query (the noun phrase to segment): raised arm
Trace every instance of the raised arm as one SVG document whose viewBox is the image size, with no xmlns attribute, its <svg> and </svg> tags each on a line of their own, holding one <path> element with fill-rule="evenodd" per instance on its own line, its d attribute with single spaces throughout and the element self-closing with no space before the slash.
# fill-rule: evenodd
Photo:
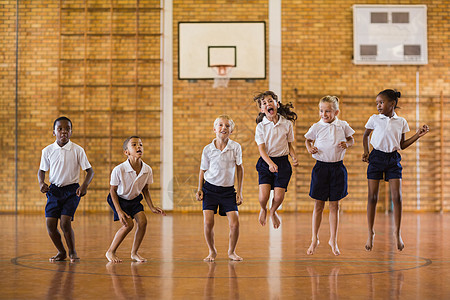
<svg viewBox="0 0 450 300">
<path fill-rule="evenodd" d="M 402 134 L 402 136 L 400 144 L 402 150 L 407 148 L 415 142 L 421 137 L 430 131 L 428 125 L 423 125 L 422 127 L 418 129 L 416 133 L 408 139 L 406 141 L 405 138 L 405 134 Z"/>
<path fill-rule="evenodd" d="M 369 139 L 371 132 L 372 134 L 373 129 L 367 129 L 367 127 L 363 135 L 363 144 L 364 152 L 362 156 L 362 161 L 366 162 L 370 162 L 368 161 L 369 153 Z"/>
</svg>

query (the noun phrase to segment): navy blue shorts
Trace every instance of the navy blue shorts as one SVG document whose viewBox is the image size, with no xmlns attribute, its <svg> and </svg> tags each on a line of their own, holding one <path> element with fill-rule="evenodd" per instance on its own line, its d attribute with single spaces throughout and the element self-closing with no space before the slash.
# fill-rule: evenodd
<svg viewBox="0 0 450 300">
<path fill-rule="evenodd" d="M 348 195 L 347 188 L 347 171 L 342 161 L 336 162 L 325 162 L 317 161 L 312 171 L 311 178 L 310 192 L 309 194 L 311 198 L 323 201 L 337 201 L 342 199 Z"/>
<path fill-rule="evenodd" d="M 367 170 L 367 179 L 382 180 L 384 175 L 384 181 L 389 181 L 389 179 L 402 179 L 402 167 L 400 163 L 401 159 L 401 155 L 396 151 L 388 153 L 373 149 L 369 156 L 369 164 Z"/>
<path fill-rule="evenodd" d="M 215 215 L 217 213 L 217 209 L 219 209 L 219 215 L 226 216 L 226 213 L 230 211 L 239 211 L 236 202 L 236 192 L 234 186 L 229 187 L 225 187 L 217 186 L 205 181 L 202 189 L 203 193 L 203 210 L 213 210 Z"/>
<path fill-rule="evenodd" d="M 120 197 L 118 197 L 120 207 L 125 213 L 133 219 L 134 219 L 134 215 L 140 212 L 140 211 L 144 211 L 143 204 L 142 206 L 141 202 L 143 198 L 142 194 L 131 200 L 127 200 Z M 114 214 L 114 221 L 118 221 L 119 217 L 112 200 L 110 193 L 107 198 L 108 203 L 112 209 Z"/>
<path fill-rule="evenodd" d="M 72 217 L 72 222 L 76 210 L 80 201 L 80 197 L 76 196 L 76 192 L 79 187 L 79 183 L 75 183 L 63 187 L 59 187 L 55 185 L 51 184 L 49 190 L 46 194 L 48 200 L 45 209 L 45 217 L 56 218 L 60 218 L 62 214 Z"/>
<path fill-rule="evenodd" d="M 287 192 L 287 187 L 289 183 L 292 173 L 292 168 L 287 155 L 286 156 L 276 157 L 270 157 L 273 162 L 278 166 L 278 172 L 274 173 L 269 170 L 269 165 L 260 157 L 256 165 L 256 170 L 258 171 L 259 179 L 259 184 L 270 184 L 273 191 L 274 187 L 284 188 Z"/>
</svg>

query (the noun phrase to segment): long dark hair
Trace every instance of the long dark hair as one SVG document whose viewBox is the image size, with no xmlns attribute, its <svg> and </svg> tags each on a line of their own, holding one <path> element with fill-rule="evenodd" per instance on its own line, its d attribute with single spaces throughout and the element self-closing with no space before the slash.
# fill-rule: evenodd
<svg viewBox="0 0 450 300">
<path fill-rule="evenodd" d="M 253 99 L 257 103 L 259 107 L 261 107 L 261 103 L 263 99 L 267 96 L 269 96 L 279 104 L 279 109 L 278 107 L 277 112 L 288 120 L 293 122 L 294 124 L 297 119 L 297 115 L 294 111 L 290 110 L 294 108 L 292 102 L 287 102 L 289 103 L 284 104 L 278 101 L 278 97 L 274 92 L 270 91 L 264 91 L 266 92 L 261 92 L 256 95 Z M 256 120 L 256 124 L 260 123 L 263 119 L 265 115 L 265 114 L 260 112 L 257 117 Z"/>
<path fill-rule="evenodd" d="M 388 98 L 389 101 L 394 101 L 395 103 L 394 109 L 396 109 L 397 108 L 398 100 L 401 96 L 401 94 L 399 91 L 390 89 L 386 89 L 386 90 L 381 91 L 377 96 L 381 95 L 387 98 Z"/>
</svg>

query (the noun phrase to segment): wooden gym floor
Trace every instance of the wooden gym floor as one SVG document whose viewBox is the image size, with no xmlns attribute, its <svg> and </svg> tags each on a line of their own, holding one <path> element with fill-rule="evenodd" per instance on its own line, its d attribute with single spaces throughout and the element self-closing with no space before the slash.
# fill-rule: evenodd
<svg viewBox="0 0 450 300">
<path fill-rule="evenodd" d="M 125 260 L 122 264 L 109 264 L 104 255 L 118 226 L 107 214 L 83 214 L 78 213 L 73 224 L 80 262 L 72 264 L 68 262 L 50 263 L 48 259 L 56 253 L 46 231 L 43 215 L 0 215 L 1 232 L 0 237 L 0 298 L 5 299 L 234 299 L 440 299 L 450 298 L 450 214 L 426 213 L 405 213 L 403 220 L 403 237 L 406 247 L 402 253 L 394 250 L 392 235 L 392 216 L 378 213 L 376 220 L 376 234 L 374 250 L 370 253 L 363 250 L 366 239 L 366 223 L 365 214 L 345 213 L 341 215 L 339 238 L 341 256 L 335 257 L 327 244 L 329 233 L 327 216 L 325 214 L 320 233 L 321 243 L 315 256 L 307 256 L 306 251 L 309 245 L 311 226 L 311 213 L 281 213 L 282 223 L 281 229 L 275 230 L 267 226 L 263 228 L 257 222 L 257 214 L 240 214 L 241 232 L 237 252 L 244 258 L 244 262 L 231 262 L 226 259 L 228 231 L 226 218 L 216 218 L 215 234 L 218 255 L 216 263 L 206 263 L 201 260 L 208 254 L 204 240 L 201 214 L 171 214 L 165 217 L 147 214 L 149 218 L 147 234 L 139 252 L 150 261 L 143 263 L 130 262 L 129 256 L 133 236 L 128 236 L 119 249 L 119 256 Z"/>
</svg>

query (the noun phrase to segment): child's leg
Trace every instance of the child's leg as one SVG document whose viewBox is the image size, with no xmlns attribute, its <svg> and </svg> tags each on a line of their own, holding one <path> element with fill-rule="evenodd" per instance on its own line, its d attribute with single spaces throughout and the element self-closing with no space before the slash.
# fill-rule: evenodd
<svg viewBox="0 0 450 300">
<path fill-rule="evenodd" d="M 134 217 L 136 221 L 137 228 L 136 228 L 134 240 L 131 252 L 131 259 L 135 260 L 138 262 L 144 262 L 148 260 L 142 257 L 137 253 L 140 246 L 143 240 L 144 236 L 146 232 L 147 223 L 147 219 L 145 214 L 144 211 L 140 211 L 134 215 Z"/>
<path fill-rule="evenodd" d="M 339 201 L 330 201 L 329 203 L 330 215 L 329 213 L 330 232 L 330 236 L 329 245 L 331 246 L 333 254 L 336 255 L 340 255 L 340 252 L 337 243 L 338 228 L 339 222 Z"/>
<path fill-rule="evenodd" d="M 375 235 L 374 228 L 374 223 L 376 211 L 376 207 L 378 198 L 379 186 L 379 180 L 372 179 L 368 179 L 368 198 L 367 209 L 368 231 L 368 238 L 365 247 L 366 251 L 371 251 L 373 247 L 373 240 Z"/>
<path fill-rule="evenodd" d="M 284 199 L 286 190 L 283 188 L 275 187 L 274 190 L 274 196 L 270 210 L 270 216 L 272 219 L 273 224 L 274 228 L 278 228 L 281 224 L 281 222 L 277 214 L 277 210 L 282 203 Z"/>
<path fill-rule="evenodd" d="M 115 235 L 111 244 L 105 255 L 106 255 L 107 259 L 111 262 L 117 263 L 122 261 L 117 257 L 116 252 L 117 249 L 126 236 L 133 228 L 134 224 L 132 219 L 130 218 L 126 218 L 127 224 L 127 226 L 122 225 L 122 226 L 117 232 Z"/>
<path fill-rule="evenodd" d="M 229 244 L 228 255 L 230 259 L 235 261 L 239 261 L 243 260 L 242 258 L 235 253 L 235 251 L 239 235 L 239 221 L 238 212 L 236 211 L 230 211 L 226 213 L 228 218 L 230 230 L 229 239 Z"/>
<path fill-rule="evenodd" d="M 317 200 L 315 200 L 314 208 L 313 212 L 312 221 L 312 241 L 310 246 L 307 251 L 307 254 L 310 255 L 314 254 L 316 249 L 319 244 L 319 230 L 322 218 L 325 201 Z"/>
<path fill-rule="evenodd" d="M 46 220 L 47 230 L 50 237 L 53 243 L 59 252 L 54 256 L 50 258 L 50 261 L 60 261 L 64 260 L 67 256 L 66 251 L 62 242 L 61 235 L 57 228 L 58 223 L 58 219 L 57 218 L 47 217 Z"/>
<path fill-rule="evenodd" d="M 261 208 L 259 216 L 259 221 L 262 226 L 266 225 L 267 211 L 267 203 L 269 199 L 270 196 L 271 186 L 270 184 L 260 184 L 259 187 L 259 201 Z"/>
<path fill-rule="evenodd" d="M 391 192 L 391 197 L 393 202 L 394 208 L 394 218 L 395 222 L 394 237 L 398 251 L 402 251 L 404 247 L 404 244 L 401 237 L 401 231 L 400 226 L 401 228 L 402 208 L 402 202 L 401 183 L 401 179 L 390 179 L 389 184 Z"/>
<path fill-rule="evenodd" d="M 210 262 L 214 261 L 217 254 L 217 251 L 215 247 L 214 240 L 214 233 L 213 229 L 214 225 L 214 211 L 212 210 L 203 210 L 204 220 L 204 231 L 205 239 L 209 249 L 209 255 L 203 260 Z"/>
<path fill-rule="evenodd" d="M 76 261 L 80 259 L 77 255 L 75 248 L 75 241 L 74 232 L 71 225 L 72 219 L 72 217 L 67 215 L 61 215 L 60 225 L 62 230 L 68 247 L 69 257 L 71 262 L 75 262 Z"/>
</svg>

